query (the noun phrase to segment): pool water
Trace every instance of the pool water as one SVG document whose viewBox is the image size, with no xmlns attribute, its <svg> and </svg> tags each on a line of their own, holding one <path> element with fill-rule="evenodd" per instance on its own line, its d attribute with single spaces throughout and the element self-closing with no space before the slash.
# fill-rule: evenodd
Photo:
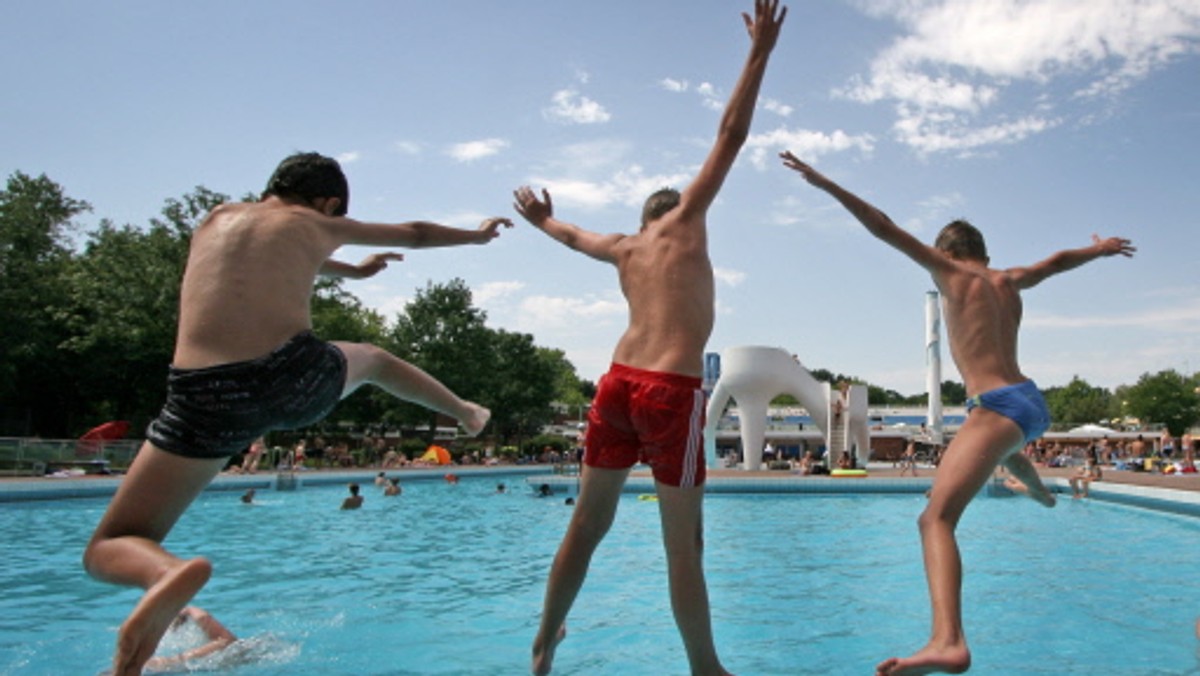
<svg viewBox="0 0 1200 676">
<path fill-rule="evenodd" d="M 460 484 L 409 480 L 401 497 L 385 498 L 375 486 L 364 486 L 365 507 L 352 513 L 339 510 L 345 487 L 306 487 L 296 492 L 260 492 L 256 505 L 242 505 L 234 492 L 204 494 L 178 524 L 167 545 L 184 557 L 204 553 L 215 562 L 214 578 L 195 600 L 251 645 L 239 664 L 217 660 L 196 666 L 244 676 L 295 674 L 526 674 L 548 566 L 572 510 L 558 497 L 535 499 L 526 488 L 496 495 L 494 480 L 464 478 Z M 1066 501 L 1048 511 L 1025 499 L 980 497 L 968 510 L 959 531 L 965 569 L 965 622 L 974 657 L 972 674 L 1200 674 L 1193 623 L 1200 610 L 1200 521 L 1097 502 Z M 925 502 L 922 496 L 712 495 L 706 499 L 706 562 L 718 649 L 726 666 L 737 674 L 869 674 L 881 659 L 923 646 L 930 622 L 915 519 Z M 116 628 L 141 593 L 94 582 L 79 568 L 80 553 L 107 501 L 86 499 L 0 505 L 0 675 L 95 674 L 109 664 Z M 570 634 L 557 653 L 555 674 L 686 674 L 686 659 L 669 611 L 656 503 L 627 495 L 568 621 Z M 169 634 L 166 648 L 179 651 L 188 638 Z"/>
</svg>

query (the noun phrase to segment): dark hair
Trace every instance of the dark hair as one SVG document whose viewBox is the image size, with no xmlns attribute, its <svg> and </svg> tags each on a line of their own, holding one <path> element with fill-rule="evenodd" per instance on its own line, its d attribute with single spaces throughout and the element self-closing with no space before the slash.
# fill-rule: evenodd
<svg viewBox="0 0 1200 676">
<path fill-rule="evenodd" d="M 261 198 L 273 195 L 286 199 L 299 200 L 310 204 L 317 198 L 339 198 L 340 204 L 334 215 L 343 216 L 348 212 L 349 193 L 348 182 L 338 162 L 332 158 L 326 157 L 314 152 L 293 154 L 282 161 L 271 176 Z"/>
<path fill-rule="evenodd" d="M 349 490 L 352 495 L 358 495 L 360 487 L 357 483 L 349 483 Z"/>
<path fill-rule="evenodd" d="M 671 188 L 662 188 L 649 196 L 644 204 L 641 221 L 642 226 L 660 218 L 680 204 L 680 192 Z"/>
<path fill-rule="evenodd" d="M 943 228 L 938 235 L 934 247 L 945 252 L 955 259 L 962 260 L 968 260 L 989 261 L 985 242 L 980 231 L 965 220 L 959 219 L 950 223 Z"/>
</svg>

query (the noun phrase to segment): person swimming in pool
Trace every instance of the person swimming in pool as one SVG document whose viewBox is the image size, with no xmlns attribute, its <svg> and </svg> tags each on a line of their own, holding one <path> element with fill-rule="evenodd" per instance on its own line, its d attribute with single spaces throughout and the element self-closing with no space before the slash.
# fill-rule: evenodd
<svg viewBox="0 0 1200 676">
<path fill-rule="evenodd" d="M 212 565 L 203 557 L 180 559 L 160 545 L 187 507 L 229 460 L 269 430 L 307 426 L 324 418 L 341 399 L 369 382 L 393 395 L 456 418 L 470 435 L 479 434 L 491 416 L 486 408 L 459 398 L 432 376 L 372 344 L 321 341 L 313 334 L 310 305 L 315 279 L 320 275 L 359 279 L 371 277 L 403 257 L 396 253 L 374 253 L 355 266 L 329 258 L 344 244 L 419 248 L 488 243 L 513 222 L 506 218 L 488 218 L 476 229 L 460 229 L 423 221 L 388 224 L 362 222 L 346 218 L 349 189 L 337 161 L 314 153 L 300 153 L 282 160 L 258 203 L 227 203 L 214 208 L 193 232 L 181 292 L 177 341 L 168 379 L 167 404 L 148 428 L 145 441 L 95 530 L 82 559 L 86 570 L 98 580 L 147 590 L 119 629 L 113 669 L 118 676 L 140 673 L 171 621 L 210 578 Z"/>
<path fill-rule="evenodd" d="M 874 235 L 906 255 L 929 272 L 942 295 L 951 352 L 970 396 L 969 414 L 940 461 L 926 507 L 919 520 L 933 619 L 932 635 L 926 646 L 908 658 L 890 658 L 876 665 L 877 674 L 887 676 L 941 672 L 960 673 L 969 669 L 971 658 L 962 626 L 961 607 L 962 567 L 954 529 L 966 507 L 1001 463 L 1027 488 L 1027 494 L 1045 506 L 1054 506 L 1055 499 L 1042 483 L 1033 464 L 1020 450 L 1025 444 L 1040 437 L 1051 422 L 1044 400 L 1036 385 L 1021 372 L 1017 359 L 1017 341 L 1022 309 L 1020 291 L 1032 288 L 1047 278 L 1104 256 L 1132 256 L 1136 250 L 1127 239 L 1093 237 L 1092 246 L 1060 251 L 1032 266 L 992 269 L 982 234 L 967 221 L 954 221 L 942 229 L 932 247 L 922 243 L 874 207 L 827 178 L 789 152 L 781 153 L 784 165 L 800 173 L 807 182 L 835 198 Z"/>
</svg>

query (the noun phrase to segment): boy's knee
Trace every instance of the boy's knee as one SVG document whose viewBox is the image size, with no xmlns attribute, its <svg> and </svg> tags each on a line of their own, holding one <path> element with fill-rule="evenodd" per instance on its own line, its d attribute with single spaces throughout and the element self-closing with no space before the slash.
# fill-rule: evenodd
<svg viewBox="0 0 1200 676">
<path fill-rule="evenodd" d="M 941 526 L 946 526 L 953 527 L 953 521 L 948 514 L 946 514 L 940 510 L 936 510 L 928 507 L 918 516 L 917 523 L 919 530 L 923 533 L 933 528 Z"/>
<path fill-rule="evenodd" d="M 102 547 L 103 542 L 99 537 L 94 537 L 86 546 L 81 558 L 81 562 L 84 569 L 90 576 L 97 577 L 97 569 L 102 559 L 98 550 Z"/>
</svg>

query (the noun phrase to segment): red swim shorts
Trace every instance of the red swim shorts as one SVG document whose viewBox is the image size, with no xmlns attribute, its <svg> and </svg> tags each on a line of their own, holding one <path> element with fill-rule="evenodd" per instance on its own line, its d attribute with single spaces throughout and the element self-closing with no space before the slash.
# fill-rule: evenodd
<svg viewBox="0 0 1200 676">
<path fill-rule="evenodd" d="M 703 454 L 703 432 L 706 410 L 706 398 L 699 378 L 670 373 L 648 371 L 614 363 L 601 379 L 588 418 L 584 464 L 609 469 L 627 469 L 640 461 L 650 465 L 656 480 L 671 486 L 690 487 L 703 485 L 707 474 Z"/>
</svg>

